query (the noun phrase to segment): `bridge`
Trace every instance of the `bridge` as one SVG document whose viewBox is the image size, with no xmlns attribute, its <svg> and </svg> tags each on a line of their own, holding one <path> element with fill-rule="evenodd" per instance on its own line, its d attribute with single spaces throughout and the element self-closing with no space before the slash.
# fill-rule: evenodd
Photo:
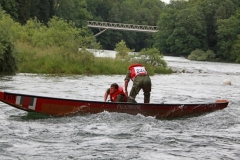
<svg viewBox="0 0 240 160">
<path fill-rule="evenodd" d="M 99 35 L 108 29 L 115 30 L 129 31 L 142 32 L 146 32 L 153 33 L 158 31 L 158 27 L 156 26 L 140 25 L 129 24 L 117 23 L 106 22 L 92 21 L 87 21 L 87 26 L 91 28 L 105 29 L 101 31 L 97 34 L 94 36 L 98 36 Z"/>
</svg>

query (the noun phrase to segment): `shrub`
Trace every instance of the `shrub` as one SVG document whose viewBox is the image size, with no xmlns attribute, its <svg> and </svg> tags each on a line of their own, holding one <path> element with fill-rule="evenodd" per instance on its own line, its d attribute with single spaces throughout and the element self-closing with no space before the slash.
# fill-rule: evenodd
<svg viewBox="0 0 240 160">
<path fill-rule="evenodd" d="M 0 73 L 14 73 L 17 69 L 16 61 L 15 56 L 16 52 L 13 43 L 14 43 L 11 38 L 11 29 L 14 24 L 14 23 L 8 14 L 7 16 L 2 10 L 0 5 Z"/>
<path fill-rule="evenodd" d="M 199 49 L 197 49 L 191 52 L 191 53 L 187 58 L 190 60 L 202 61 L 206 61 L 213 60 L 215 57 L 215 53 L 213 51 L 209 50 L 208 50 L 205 52 Z"/>
<path fill-rule="evenodd" d="M 147 66 L 149 72 L 151 70 L 155 73 L 172 73 L 172 70 L 167 68 L 167 64 L 165 60 L 163 59 L 163 55 L 160 53 L 158 49 L 154 48 L 146 48 L 148 49 L 143 49 L 138 53 L 131 56 L 133 58 L 130 58 L 133 63 L 140 63 L 146 66 Z"/>
<path fill-rule="evenodd" d="M 122 39 L 120 42 L 116 44 L 116 48 L 114 50 L 117 52 L 116 57 L 117 58 L 122 59 L 126 59 L 128 55 L 129 52 L 134 51 L 129 49 L 130 48 L 127 48 L 126 44 Z"/>
</svg>

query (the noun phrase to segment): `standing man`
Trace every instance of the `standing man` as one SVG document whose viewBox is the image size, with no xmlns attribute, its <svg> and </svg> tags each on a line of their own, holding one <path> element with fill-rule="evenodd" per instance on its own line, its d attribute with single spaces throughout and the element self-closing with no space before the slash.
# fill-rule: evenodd
<svg viewBox="0 0 240 160">
<path fill-rule="evenodd" d="M 143 89 L 144 95 L 144 103 L 149 103 L 150 101 L 151 84 L 151 80 L 149 76 L 145 67 L 141 64 L 132 64 L 128 69 L 128 71 L 126 75 L 125 82 L 125 94 L 128 96 L 128 102 L 136 103 L 135 99 L 137 94 L 138 94 L 141 89 Z M 130 79 L 133 81 L 133 85 L 131 90 L 129 96 L 128 95 L 128 90 L 127 90 Z"/>
</svg>

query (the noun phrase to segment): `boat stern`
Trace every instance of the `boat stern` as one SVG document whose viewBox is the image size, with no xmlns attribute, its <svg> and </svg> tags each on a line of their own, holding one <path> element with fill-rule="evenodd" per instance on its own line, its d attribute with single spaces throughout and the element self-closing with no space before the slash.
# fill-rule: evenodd
<svg viewBox="0 0 240 160">
<path fill-rule="evenodd" d="M 2 91 L 0 91 L 0 100 L 1 102 L 4 98 L 4 92 Z"/>
</svg>

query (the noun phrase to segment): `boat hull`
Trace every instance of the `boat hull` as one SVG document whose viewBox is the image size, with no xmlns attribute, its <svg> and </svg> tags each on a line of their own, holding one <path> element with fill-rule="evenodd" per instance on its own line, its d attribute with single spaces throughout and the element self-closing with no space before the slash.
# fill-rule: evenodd
<svg viewBox="0 0 240 160">
<path fill-rule="evenodd" d="M 214 103 L 198 104 L 165 104 L 151 103 L 147 104 L 141 103 L 115 103 L 111 102 L 91 101 L 82 100 L 66 99 L 40 96 L 21 94 L 6 92 L 0 92 L 0 101 L 16 108 L 29 112 L 36 112 L 49 115 L 56 116 L 65 116 L 79 114 L 94 114 L 106 111 L 111 112 L 125 113 L 133 115 L 141 114 L 145 116 L 152 116 L 158 119 L 165 118 L 176 118 L 180 117 L 196 115 L 215 111 L 223 109 L 227 107 L 229 102 L 226 100 L 218 100 Z"/>
</svg>

